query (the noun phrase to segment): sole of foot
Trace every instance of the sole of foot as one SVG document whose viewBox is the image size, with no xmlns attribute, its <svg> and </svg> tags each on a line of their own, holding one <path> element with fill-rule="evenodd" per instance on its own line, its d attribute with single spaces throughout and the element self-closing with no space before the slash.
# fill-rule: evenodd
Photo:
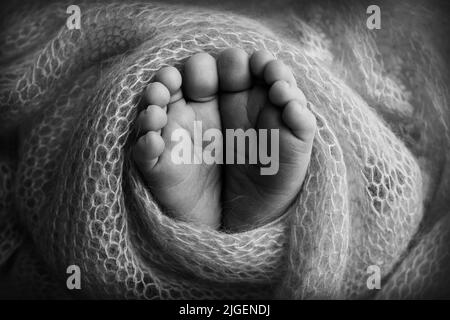
<svg viewBox="0 0 450 320">
<path fill-rule="evenodd" d="M 290 69 L 282 62 L 276 59 L 266 51 L 254 52 L 250 58 L 244 50 L 232 48 L 224 51 L 218 56 L 219 93 L 219 107 L 223 130 L 232 129 L 266 129 L 271 132 L 278 129 L 278 145 L 270 145 L 269 149 L 274 152 L 278 151 L 278 171 L 272 175 L 261 175 L 261 169 L 264 165 L 259 160 L 257 164 L 238 164 L 226 165 L 224 173 L 223 205 L 224 211 L 224 227 L 232 231 L 242 231 L 264 224 L 281 216 L 290 206 L 298 194 L 305 178 L 311 155 L 312 145 L 316 129 L 316 120 L 313 114 L 308 110 L 305 96 L 297 86 L 296 81 Z M 229 146 L 230 142 L 225 139 L 225 145 Z M 235 149 L 225 152 L 239 152 Z M 245 157 L 249 157 L 248 148 Z"/>
<path fill-rule="evenodd" d="M 133 149 L 133 157 L 150 190 L 164 209 L 169 215 L 181 220 L 207 226 L 216 229 L 221 225 L 221 206 L 220 202 L 222 182 L 220 166 L 215 164 L 177 164 L 172 161 L 171 153 L 177 142 L 172 140 L 172 133 L 177 130 L 182 132 L 188 137 L 193 137 L 193 121 L 201 121 L 204 129 L 215 128 L 220 129 L 221 124 L 218 106 L 218 77 L 216 61 L 213 57 L 205 53 L 199 53 L 189 58 L 184 65 L 183 76 L 175 67 L 164 67 L 158 71 L 152 81 L 145 89 L 144 98 L 147 107 L 139 113 L 136 122 L 139 137 Z M 185 139 L 182 143 L 191 144 L 192 139 Z"/>
</svg>

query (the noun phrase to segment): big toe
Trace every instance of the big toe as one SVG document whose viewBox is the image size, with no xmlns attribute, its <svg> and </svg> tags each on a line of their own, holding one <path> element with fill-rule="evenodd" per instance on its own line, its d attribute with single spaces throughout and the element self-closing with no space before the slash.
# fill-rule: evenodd
<svg viewBox="0 0 450 320">
<path fill-rule="evenodd" d="M 250 70 L 249 58 L 247 54 L 244 50 L 236 48 L 232 48 L 225 50 L 219 55 L 217 63 L 218 69 L 220 90 L 223 92 L 237 92 L 247 90 L 252 86 L 252 80 Z"/>
<path fill-rule="evenodd" d="M 216 97 L 218 90 L 218 83 L 219 83 L 217 71 L 216 60 L 210 55 L 206 53 L 197 53 L 188 59 L 185 64 L 184 67 L 183 83 L 185 96 L 189 99 L 196 102 L 204 102 L 212 100 Z"/>
</svg>

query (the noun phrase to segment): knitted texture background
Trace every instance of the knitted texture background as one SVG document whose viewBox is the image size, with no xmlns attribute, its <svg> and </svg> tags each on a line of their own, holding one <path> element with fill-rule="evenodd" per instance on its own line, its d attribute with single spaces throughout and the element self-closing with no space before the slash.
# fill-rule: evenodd
<svg viewBox="0 0 450 320">
<path fill-rule="evenodd" d="M 81 30 L 69 30 L 66 26 L 68 2 L 40 4 L 35 2 L 4 12 L 0 64 L 0 134 L 2 145 L 0 164 L 0 261 L 3 289 L 10 296 L 53 298 L 222 298 L 433 298 L 450 296 L 449 125 L 450 121 L 447 64 L 442 58 L 448 51 L 442 42 L 448 29 L 439 7 L 379 1 L 383 16 L 381 30 L 366 29 L 366 3 L 330 2 L 251 2 L 247 5 L 227 4 L 128 2 L 109 3 L 77 2 L 81 9 Z M 290 66 L 318 121 L 310 167 L 302 190 L 292 210 L 275 222 L 246 232 L 233 234 L 201 228 L 169 218 L 162 212 L 140 178 L 128 154 L 134 140 L 133 127 L 140 95 L 156 71 L 165 64 L 180 67 L 186 58 L 203 50 L 215 56 L 227 47 L 241 47 L 249 53 L 264 48 Z M 66 289 L 67 267 L 74 264 L 81 268 L 82 290 L 75 292 Z M 382 277 L 381 290 L 367 289 L 368 266 L 379 265 Z"/>
</svg>

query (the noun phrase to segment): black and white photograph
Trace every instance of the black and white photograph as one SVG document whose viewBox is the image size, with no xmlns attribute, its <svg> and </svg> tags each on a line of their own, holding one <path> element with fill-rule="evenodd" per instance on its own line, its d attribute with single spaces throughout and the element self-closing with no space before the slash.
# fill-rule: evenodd
<svg viewBox="0 0 450 320">
<path fill-rule="evenodd" d="M 174 311 L 182 320 L 184 315 L 246 319 L 245 315 L 270 316 L 274 311 L 271 300 L 450 300 L 450 2 L 417 0 L 159 0 L 90 1 L 86 0 L 12 0 L 1 4 L 0 22 L 0 300 L 205 300 L 201 308 L 186 302 Z M 208 301 L 232 301 L 218 309 Z"/>
</svg>

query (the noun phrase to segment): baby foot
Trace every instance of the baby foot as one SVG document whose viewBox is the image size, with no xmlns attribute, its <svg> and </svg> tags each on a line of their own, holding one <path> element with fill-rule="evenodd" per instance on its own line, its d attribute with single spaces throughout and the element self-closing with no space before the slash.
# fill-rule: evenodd
<svg viewBox="0 0 450 320">
<path fill-rule="evenodd" d="M 172 133 L 176 130 L 185 133 L 189 139 L 184 139 L 181 143 L 192 144 L 194 121 L 201 121 L 204 130 L 211 128 L 216 128 L 220 130 L 220 117 L 217 98 L 218 86 L 218 79 L 216 61 L 213 57 L 205 53 L 199 53 L 188 59 L 184 67 L 183 78 L 175 67 L 165 67 L 158 71 L 153 80 L 146 88 L 144 98 L 148 107 L 139 114 L 136 123 L 141 136 L 133 148 L 133 156 L 136 163 L 150 189 L 163 208 L 176 218 L 216 228 L 220 225 L 221 168 L 218 164 L 192 163 L 175 164 L 171 156 L 172 149 L 181 142 L 172 140 Z M 194 152 L 200 152 L 193 147 Z"/>
<path fill-rule="evenodd" d="M 224 227 L 230 230 L 238 231 L 261 225 L 282 215 L 293 202 L 301 188 L 310 159 L 313 140 L 316 128 L 315 116 L 306 108 L 306 98 L 296 84 L 295 78 L 288 67 L 265 51 L 257 52 L 249 58 L 245 51 L 238 49 L 228 49 L 221 53 L 218 59 L 219 87 L 220 91 L 219 103 L 223 132 L 227 129 L 269 129 L 279 129 L 279 163 L 278 172 L 273 175 L 261 175 L 261 162 L 254 164 L 227 164 L 224 177 L 225 181 L 223 197 L 224 219 Z M 236 148 L 229 150 L 229 138 L 225 134 L 226 153 L 236 153 Z M 278 146 L 270 146 L 269 150 L 276 151 Z M 248 159 L 248 149 L 245 157 Z"/>
</svg>

